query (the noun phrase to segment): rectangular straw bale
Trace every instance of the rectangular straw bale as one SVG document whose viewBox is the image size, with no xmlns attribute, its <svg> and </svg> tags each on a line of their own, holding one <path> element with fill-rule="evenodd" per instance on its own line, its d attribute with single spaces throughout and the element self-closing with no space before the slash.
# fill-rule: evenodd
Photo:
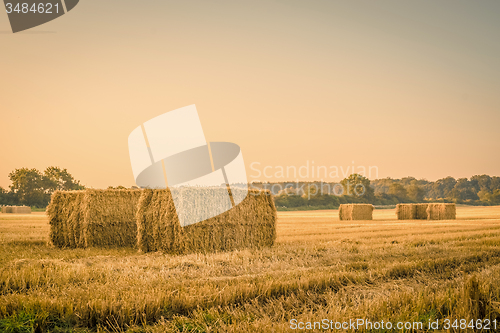
<svg viewBox="0 0 500 333">
<path fill-rule="evenodd" d="M 137 215 L 138 245 L 139 249 L 145 252 L 154 251 L 160 251 L 177 254 L 184 253 L 200 252 L 205 253 L 250 248 L 259 248 L 265 246 L 272 246 L 276 238 L 276 223 L 277 217 L 276 210 L 270 191 L 250 190 L 246 198 L 238 205 L 223 213 L 200 222 L 183 227 L 180 224 L 170 189 L 160 190 L 143 190 L 139 203 Z M 183 207 L 197 213 L 201 210 L 211 210 L 202 199 L 195 202 L 186 203 L 193 207 Z M 211 192 L 211 198 L 217 197 L 217 192 L 228 191 L 223 188 L 214 188 L 206 190 Z M 233 195 L 244 195 L 244 190 L 232 188 Z"/>
<path fill-rule="evenodd" d="M 110 246 L 135 247 L 137 238 L 136 216 L 137 204 L 141 195 L 141 190 L 99 190 L 89 189 L 82 191 L 56 191 L 53 195 L 47 211 L 51 227 L 50 238 L 53 244 L 59 247 L 78 247 L 83 248 L 95 246 Z"/>
<path fill-rule="evenodd" d="M 31 208 L 27 206 L 14 206 L 13 209 L 13 213 L 16 214 L 31 214 Z"/>
<path fill-rule="evenodd" d="M 417 204 L 413 204 L 415 207 L 415 212 L 414 219 L 427 219 L 427 209 L 429 204 L 425 203 L 419 203 Z"/>
<path fill-rule="evenodd" d="M 396 207 L 396 213 L 398 220 L 410 220 L 427 219 L 427 211 L 428 203 L 420 203 L 418 204 L 398 204 Z"/>
<path fill-rule="evenodd" d="M 17 214 L 31 214 L 31 208 L 27 206 L 3 206 L 2 209 L 2 213 Z"/>
<path fill-rule="evenodd" d="M 339 208 L 339 220 L 373 220 L 373 213 L 374 207 L 370 204 L 341 204 Z"/>
<path fill-rule="evenodd" d="M 456 205 L 453 203 L 430 203 L 427 209 L 427 220 L 452 220 L 456 219 Z"/>
<path fill-rule="evenodd" d="M 141 190 L 116 190 L 112 189 L 104 190 L 98 190 L 90 189 L 85 191 L 85 196 L 82 203 L 83 225 L 83 229 L 84 247 L 101 246 L 110 246 L 135 247 L 137 240 L 137 229 L 135 216 L 137 211 L 137 204 L 141 194 Z"/>
<path fill-rule="evenodd" d="M 71 246 L 69 229 L 68 225 L 70 216 L 74 207 L 74 202 L 80 191 L 57 191 L 52 194 L 51 201 L 48 206 L 46 212 L 49 218 L 50 230 L 49 238 L 53 245 L 60 247 L 67 247 Z"/>
<path fill-rule="evenodd" d="M 396 209 L 397 220 L 410 220 L 414 219 L 416 211 L 416 207 L 414 205 L 410 204 L 397 204 Z"/>
<path fill-rule="evenodd" d="M 13 213 L 13 207 L 11 206 L 6 206 L 2 207 L 2 213 Z"/>
</svg>

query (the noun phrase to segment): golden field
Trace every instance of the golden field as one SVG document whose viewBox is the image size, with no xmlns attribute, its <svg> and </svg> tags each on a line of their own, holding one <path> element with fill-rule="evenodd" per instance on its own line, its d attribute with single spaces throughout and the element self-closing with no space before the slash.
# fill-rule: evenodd
<svg viewBox="0 0 500 333">
<path fill-rule="evenodd" d="M 176 256 L 159 253 L 142 254 L 131 248 L 85 249 L 58 249 L 47 244 L 49 226 L 44 212 L 25 215 L 0 214 L 0 331 L 11 332 L 255 332 L 292 331 L 290 321 L 306 323 L 326 319 L 341 322 L 362 318 L 374 322 L 421 322 L 466 319 L 468 324 L 471 319 L 497 319 L 500 330 L 500 207 L 457 207 L 457 220 L 441 221 L 411 220 L 397 221 L 394 209 L 375 210 L 372 221 L 339 221 L 337 211 L 278 212 L 277 243 L 271 248 L 211 254 L 195 254 Z M 471 327 L 463 329 L 451 327 L 448 332 L 474 331 Z M 431 331 L 416 329 L 384 331 Z M 371 331 L 361 327 L 360 332 Z"/>
</svg>

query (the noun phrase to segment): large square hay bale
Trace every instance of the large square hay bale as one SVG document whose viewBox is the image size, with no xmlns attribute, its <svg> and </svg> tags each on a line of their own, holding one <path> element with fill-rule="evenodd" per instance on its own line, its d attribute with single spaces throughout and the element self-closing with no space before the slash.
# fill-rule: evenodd
<svg viewBox="0 0 500 333">
<path fill-rule="evenodd" d="M 373 220 L 373 213 L 374 207 L 370 204 L 341 204 L 339 208 L 339 220 Z"/>
<path fill-rule="evenodd" d="M 51 197 L 51 201 L 46 209 L 46 213 L 49 219 L 50 229 L 49 238 L 52 244 L 59 247 L 69 246 L 67 239 L 68 237 L 64 230 L 67 229 L 67 225 L 69 216 L 67 206 L 68 208 L 68 203 L 74 200 L 71 196 L 75 196 L 74 195 L 76 191 L 67 192 L 65 191 L 55 191 Z"/>
<path fill-rule="evenodd" d="M 137 240 L 136 212 L 141 190 L 99 190 L 89 189 L 82 191 L 56 191 L 53 195 L 47 211 L 51 228 L 50 233 L 50 238 L 53 244 L 59 247 L 79 247 L 83 248 L 90 247 L 108 246 L 135 247 Z"/>
<path fill-rule="evenodd" d="M 398 204 L 396 207 L 396 213 L 398 220 L 410 220 L 427 219 L 427 211 L 428 203 L 420 203 L 418 204 Z"/>
<path fill-rule="evenodd" d="M 452 220 L 456 219 L 456 205 L 453 203 L 430 203 L 427 208 L 427 220 Z"/>
<path fill-rule="evenodd" d="M 141 190 L 86 190 L 85 196 L 82 203 L 83 225 L 84 238 L 86 243 L 84 247 L 97 246 L 126 246 L 135 247 L 137 240 L 137 230 L 136 219 L 137 205 L 141 194 Z"/>
<path fill-rule="evenodd" d="M 197 223 L 183 227 L 180 224 L 170 189 L 160 190 L 145 189 L 141 196 L 137 213 L 138 245 L 139 249 L 145 252 L 154 251 L 160 251 L 177 254 L 184 253 L 200 252 L 205 253 L 250 248 L 257 248 L 273 245 L 276 237 L 276 223 L 277 217 L 276 210 L 270 191 L 249 190 L 246 198 L 240 203 L 226 212 Z M 184 215 L 188 209 L 195 212 L 201 210 L 210 210 L 202 199 L 195 202 L 189 202 L 190 207 L 184 207 Z M 211 197 L 208 201 L 213 200 L 219 191 L 227 193 L 227 189 L 215 188 L 202 191 L 211 191 Z M 232 196 L 243 194 L 246 190 L 232 188 Z"/>
</svg>

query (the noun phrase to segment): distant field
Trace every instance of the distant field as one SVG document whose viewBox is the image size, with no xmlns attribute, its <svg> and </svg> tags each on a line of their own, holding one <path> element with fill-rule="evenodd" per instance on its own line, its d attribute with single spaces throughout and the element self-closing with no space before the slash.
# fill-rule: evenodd
<svg viewBox="0 0 500 333">
<path fill-rule="evenodd" d="M 416 323 L 439 319 L 441 326 L 444 319 L 497 319 L 500 330 L 500 207 L 457 207 L 457 221 L 397 221 L 393 209 L 374 210 L 374 221 L 339 221 L 337 211 L 279 212 L 277 245 L 270 249 L 211 254 L 172 256 L 159 253 L 141 254 L 133 249 L 58 249 L 47 245 L 49 227 L 44 212 L 25 215 L 0 214 L 0 331 L 28 332 L 37 327 L 45 331 L 174 332 L 233 332 L 290 331 L 290 319 L 305 323 L 325 319 L 342 322 L 362 318 L 373 322 Z M 449 332 L 472 332 L 471 328 L 462 329 L 458 326 Z M 362 327 L 359 332 L 371 331 Z"/>
</svg>

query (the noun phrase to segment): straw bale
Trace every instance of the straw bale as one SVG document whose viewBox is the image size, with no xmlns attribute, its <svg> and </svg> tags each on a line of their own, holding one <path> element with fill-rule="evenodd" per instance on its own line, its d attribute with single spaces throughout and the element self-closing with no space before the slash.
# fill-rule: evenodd
<svg viewBox="0 0 500 333">
<path fill-rule="evenodd" d="M 27 206 L 3 206 L 2 209 L 2 213 L 23 214 L 31 214 L 31 208 Z"/>
<path fill-rule="evenodd" d="M 339 208 L 339 220 L 373 220 L 373 211 L 374 207 L 370 204 L 341 204 Z"/>
<path fill-rule="evenodd" d="M 453 203 L 433 203 L 428 205 L 427 210 L 427 220 L 452 220 L 456 219 L 456 205 Z"/>
<path fill-rule="evenodd" d="M 427 219 L 427 211 L 428 203 L 420 203 L 418 204 L 398 204 L 396 207 L 396 213 L 398 220 L 410 220 Z"/>
<path fill-rule="evenodd" d="M 156 251 L 162 251 L 168 253 L 185 253 L 200 252 L 204 253 L 249 248 L 257 248 L 273 245 L 276 238 L 276 210 L 270 191 L 250 190 L 247 197 L 238 205 L 227 211 L 203 221 L 187 226 L 181 227 L 174 203 L 173 196 L 177 195 L 175 189 L 155 190 L 147 189 L 142 192 L 137 213 L 138 246 L 143 252 Z M 218 192 L 224 193 L 225 189 L 221 188 L 212 188 L 199 191 L 199 196 L 203 195 L 204 191 L 211 191 L 208 199 L 200 197 L 195 201 L 183 202 L 183 214 L 203 214 L 214 210 L 209 203 L 218 197 Z M 234 188 L 232 190 L 233 195 L 243 195 L 245 190 Z M 192 188 L 188 191 L 196 190 Z"/>
<path fill-rule="evenodd" d="M 13 207 L 11 206 L 6 206 L 2 207 L 2 213 L 6 214 L 9 213 L 13 213 Z"/>
<path fill-rule="evenodd" d="M 95 246 L 117 246 L 132 247 L 136 246 L 137 234 L 136 219 L 135 217 L 141 190 L 99 190 L 90 189 L 82 191 L 57 191 L 53 194 L 47 210 L 50 226 L 50 240 L 57 247 L 79 247 L 83 248 Z"/>
</svg>

